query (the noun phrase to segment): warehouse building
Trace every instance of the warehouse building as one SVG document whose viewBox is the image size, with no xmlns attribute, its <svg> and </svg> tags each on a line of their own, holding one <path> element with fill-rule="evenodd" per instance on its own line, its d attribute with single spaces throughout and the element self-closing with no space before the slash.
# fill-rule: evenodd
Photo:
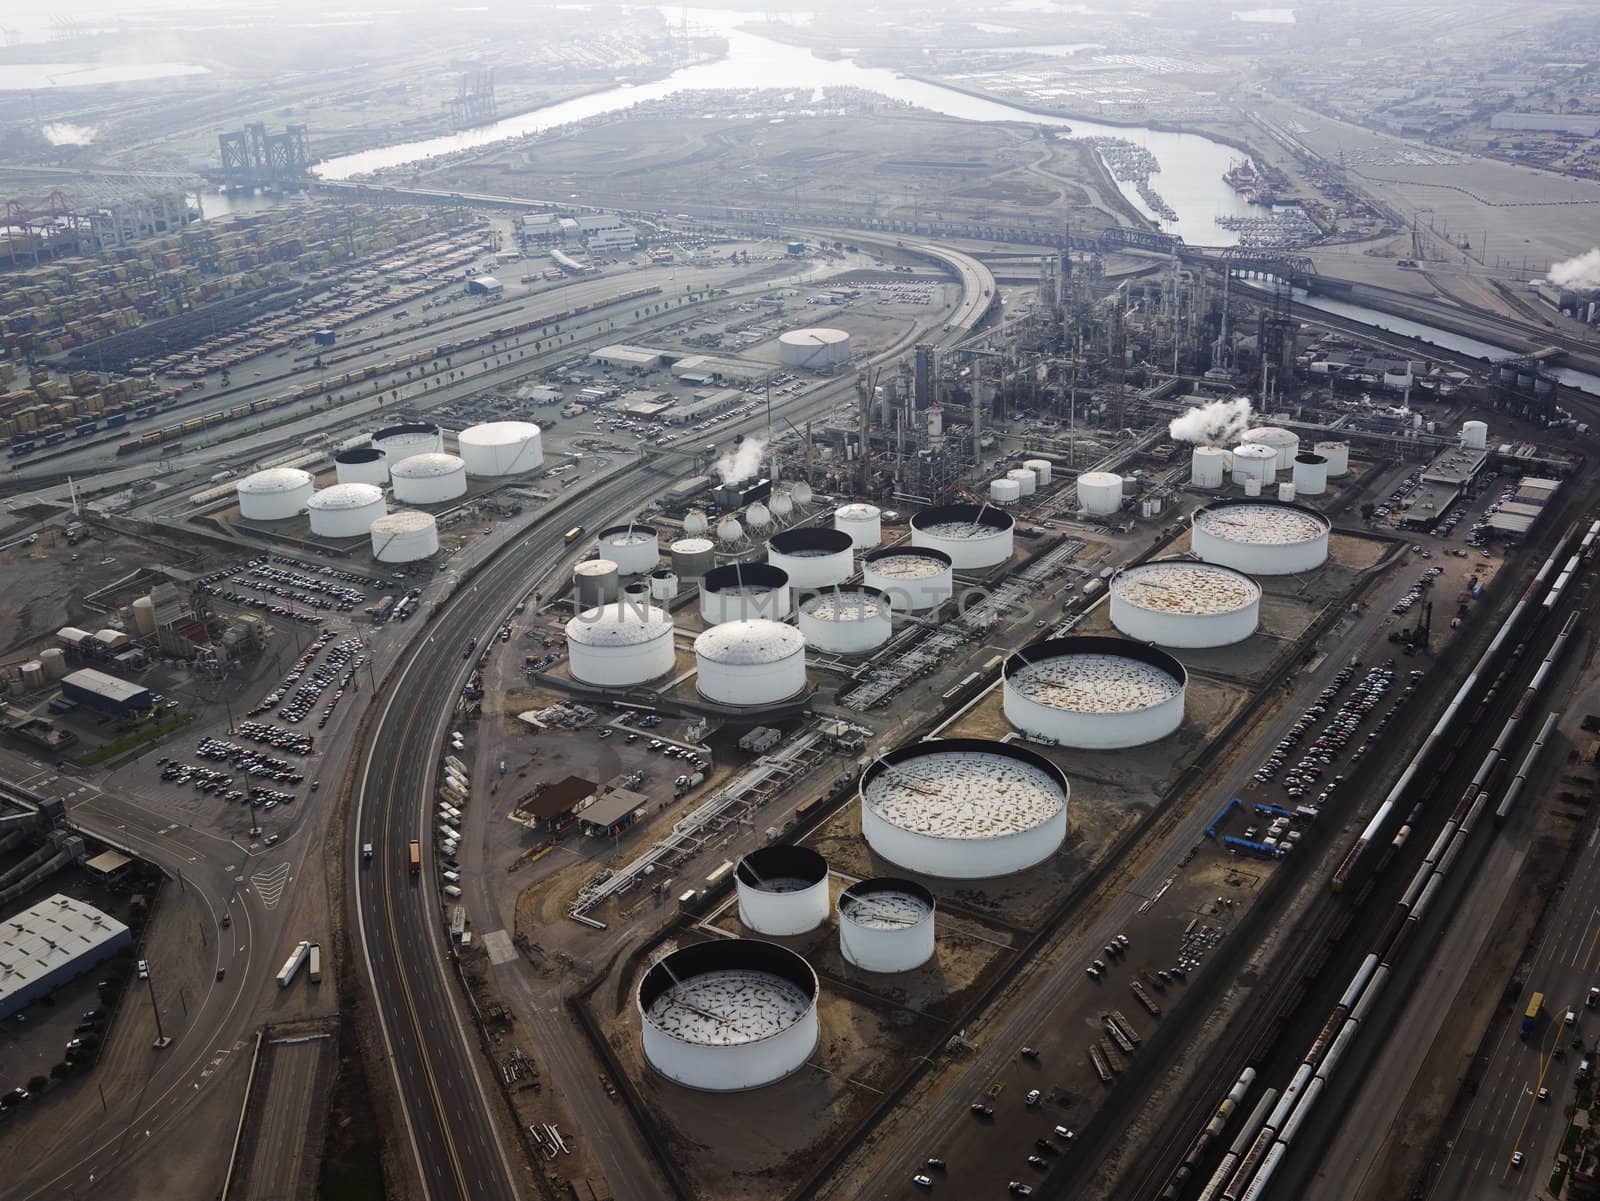
<svg viewBox="0 0 1600 1201">
<path fill-rule="evenodd" d="M 502 295 L 504 291 L 504 284 L 492 275 L 482 275 L 470 279 L 467 284 L 466 291 L 468 295 L 495 297 Z"/>
<path fill-rule="evenodd" d="M 771 370 L 770 366 L 701 354 L 695 354 L 677 360 L 671 367 L 671 374 L 684 382 L 697 385 L 711 383 L 752 382 L 764 378 Z"/>
<path fill-rule="evenodd" d="M 580 777 L 569 776 L 550 785 L 536 794 L 526 797 L 515 806 L 515 819 L 530 829 L 555 834 L 571 825 L 579 808 L 592 800 L 597 792 L 597 784 Z"/>
<path fill-rule="evenodd" d="M 149 710 L 154 704 L 151 692 L 144 687 L 87 667 L 62 678 L 61 691 L 67 698 L 100 710 L 120 715 Z"/>
<path fill-rule="evenodd" d="M 131 944 L 129 928 L 91 906 L 59 893 L 0 923 L 0 1018 L 7 1018 Z"/>
<path fill-rule="evenodd" d="M 744 402 L 747 398 L 741 390 L 729 388 L 716 391 L 703 395 L 698 395 L 695 399 L 672 408 L 666 415 L 667 420 L 676 425 L 690 424 L 724 412 Z"/>
<path fill-rule="evenodd" d="M 590 362 L 609 367 L 646 373 L 663 365 L 666 357 L 662 351 L 646 347 L 626 344 L 613 344 L 596 349 L 587 356 Z"/>
</svg>

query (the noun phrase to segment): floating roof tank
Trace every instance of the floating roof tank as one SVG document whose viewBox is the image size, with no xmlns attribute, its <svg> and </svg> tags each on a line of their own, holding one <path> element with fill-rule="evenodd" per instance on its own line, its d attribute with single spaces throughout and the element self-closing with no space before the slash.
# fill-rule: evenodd
<svg viewBox="0 0 1600 1201">
<path fill-rule="evenodd" d="M 793 528 L 773 535 L 767 542 L 767 558 L 769 564 L 786 572 L 791 586 L 801 589 L 819 588 L 842 583 L 854 573 L 853 540 L 850 534 L 840 530 L 813 526 Z"/>
<path fill-rule="evenodd" d="M 1177 730 L 1184 718 L 1187 672 L 1176 658 L 1154 647 L 1125 639 L 1095 636 L 1082 636 L 1038 641 L 1012 654 L 1002 667 L 1003 690 L 1002 705 L 1006 718 L 1021 734 L 1042 742 L 1085 749 L 1117 749 L 1153 743 Z"/>
<path fill-rule="evenodd" d="M 935 952 L 935 900 L 932 893 L 922 885 L 906 879 L 879 877 L 856 882 L 842 892 L 838 902 L 840 949 L 845 960 L 860 969 L 880 973 L 892 973 L 912 970 L 931 960 Z"/>
<path fill-rule="evenodd" d="M 372 436 L 372 445 L 383 452 L 391 463 L 419 454 L 443 451 L 443 440 L 442 433 L 437 425 L 429 422 L 404 422 L 378 430 Z"/>
<path fill-rule="evenodd" d="M 659 565 L 660 553 L 658 532 L 654 527 L 637 522 L 613 526 L 600 532 L 597 542 L 601 556 L 615 562 L 622 576 L 645 575 L 654 571 Z"/>
<path fill-rule="evenodd" d="M 844 654 L 864 654 L 883 646 L 892 636 L 892 611 L 890 597 L 880 590 L 862 586 L 831 588 L 814 593 L 802 600 L 798 610 L 797 623 L 809 646 L 825 652 Z"/>
<path fill-rule="evenodd" d="M 1181 559 L 1161 559 L 1134 566 L 1119 572 L 1110 585 L 1110 620 L 1115 627 L 1130 638 L 1163 646 L 1183 648 L 1217 647 L 1233 644 L 1251 636 L 1258 627 L 1262 588 L 1248 575 L 1225 566 Z"/>
<path fill-rule="evenodd" d="M 791 603 L 790 580 L 783 570 L 764 563 L 732 563 L 707 571 L 701 581 L 700 612 L 703 622 L 713 626 L 728 622 L 761 619 L 780 621 L 788 616 Z"/>
<path fill-rule="evenodd" d="M 740 922 L 755 933 L 773 936 L 793 936 L 813 930 L 827 920 L 830 904 L 828 864 L 822 855 L 806 847 L 780 845 L 761 848 L 748 853 L 740 859 L 735 875 Z"/>
<path fill-rule="evenodd" d="M 374 484 L 380 487 L 388 483 L 389 478 L 387 457 L 381 449 L 370 445 L 351 448 L 338 452 L 334 458 L 337 482 L 341 484 L 350 483 Z"/>
<path fill-rule="evenodd" d="M 1208 562 L 1219 563 L 1256 576 L 1290 574 L 1316 569 L 1326 562 L 1331 524 L 1323 514 L 1300 505 L 1248 499 L 1216 501 L 1197 510 L 1191 517 L 1191 549 L 1195 555 Z"/>
<path fill-rule="evenodd" d="M 940 550 L 949 556 L 955 569 L 963 571 L 997 566 L 1010 560 L 1013 552 L 1014 518 L 994 505 L 953 504 L 926 508 L 910 520 L 912 547 Z"/>
<path fill-rule="evenodd" d="M 862 560 L 862 586 L 880 591 L 888 596 L 895 612 L 922 612 L 934 609 L 951 599 L 954 585 L 953 568 L 950 555 L 932 548 L 890 547 L 868 553 Z"/>
<path fill-rule="evenodd" d="M 1303 453 L 1296 456 L 1294 463 L 1292 484 L 1297 496 L 1314 496 L 1326 494 L 1329 469 L 1328 459 L 1318 453 Z"/>
</svg>

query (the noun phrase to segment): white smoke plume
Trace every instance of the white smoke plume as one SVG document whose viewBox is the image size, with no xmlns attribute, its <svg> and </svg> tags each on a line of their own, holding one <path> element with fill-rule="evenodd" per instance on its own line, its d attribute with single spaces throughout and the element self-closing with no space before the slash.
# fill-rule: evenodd
<svg viewBox="0 0 1600 1201">
<path fill-rule="evenodd" d="M 42 135 L 52 146 L 84 146 L 92 143 L 98 132 L 97 127 L 61 122 L 45 124 L 41 130 Z"/>
<path fill-rule="evenodd" d="M 736 484 L 752 477 L 759 471 L 765 442 L 758 438 L 746 437 L 737 447 L 721 455 L 714 464 L 715 469 L 724 484 Z"/>
<path fill-rule="evenodd" d="M 1600 248 L 1596 248 L 1573 258 L 1552 265 L 1548 273 L 1549 282 L 1559 287 L 1578 289 L 1600 289 Z"/>
<path fill-rule="evenodd" d="M 1173 420 L 1169 427 L 1169 436 L 1176 441 L 1216 446 L 1236 442 L 1250 426 L 1251 418 L 1250 400 L 1244 396 L 1229 400 L 1221 400 L 1193 408 Z"/>
</svg>

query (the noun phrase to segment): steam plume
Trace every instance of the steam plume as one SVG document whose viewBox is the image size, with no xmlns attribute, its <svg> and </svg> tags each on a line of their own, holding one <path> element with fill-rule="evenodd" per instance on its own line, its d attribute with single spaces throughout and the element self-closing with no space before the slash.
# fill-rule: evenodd
<svg viewBox="0 0 1600 1201">
<path fill-rule="evenodd" d="M 98 131 L 95 126 L 81 125 L 63 122 L 45 124 L 41 130 L 43 136 L 52 146 L 79 146 L 88 145 L 92 143 Z"/>
<path fill-rule="evenodd" d="M 735 448 L 726 452 L 715 461 L 714 468 L 724 484 L 736 484 L 754 476 L 760 468 L 765 442 L 759 438 L 747 437 Z"/>
<path fill-rule="evenodd" d="M 1251 414 L 1249 398 L 1240 397 L 1230 400 L 1220 400 L 1188 410 L 1170 423 L 1169 436 L 1176 441 L 1209 445 L 1222 445 L 1237 441 L 1250 426 Z"/>
<path fill-rule="evenodd" d="M 1559 287 L 1578 289 L 1600 289 L 1600 248 L 1594 248 L 1583 254 L 1553 265 L 1548 274 L 1549 282 Z"/>
</svg>

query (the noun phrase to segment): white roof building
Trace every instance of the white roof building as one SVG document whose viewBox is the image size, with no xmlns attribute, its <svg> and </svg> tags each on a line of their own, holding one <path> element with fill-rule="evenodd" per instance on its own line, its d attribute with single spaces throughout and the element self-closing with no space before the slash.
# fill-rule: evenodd
<svg viewBox="0 0 1600 1201">
<path fill-rule="evenodd" d="M 113 954 L 132 940 L 127 926 L 93 907 L 59 893 L 0 923 L 0 1018 L 8 1017 Z"/>
</svg>

